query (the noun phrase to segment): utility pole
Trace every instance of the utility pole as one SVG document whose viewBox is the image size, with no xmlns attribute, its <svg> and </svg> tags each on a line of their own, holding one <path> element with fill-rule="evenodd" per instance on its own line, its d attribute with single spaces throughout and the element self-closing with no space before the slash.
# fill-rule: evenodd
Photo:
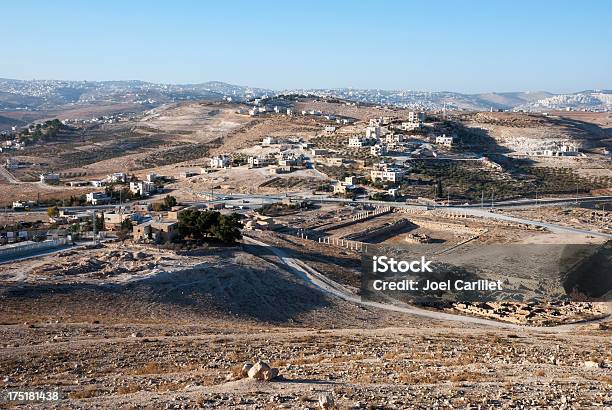
<svg viewBox="0 0 612 410">
<path fill-rule="evenodd" d="M 577 183 L 576 186 L 576 192 L 575 203 L 578 204 L 578 193 L 579 187 Z"/>
<path fill-rule="evenodd" d="M 94 208 L 92 211 L 93 230 L 93 239 L 94 245 L 96 244 L 97 226 L 96 216 L 96 212 Z"/>
<path fill-rule="evenodd" d="M 484 189 L 481 193 L 481 208 L 484 208 Z"/>
</svg>

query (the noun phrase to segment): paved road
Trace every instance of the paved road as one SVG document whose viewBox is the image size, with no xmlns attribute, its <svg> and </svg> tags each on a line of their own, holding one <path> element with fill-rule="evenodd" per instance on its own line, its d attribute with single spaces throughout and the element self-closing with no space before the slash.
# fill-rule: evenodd
<svg viewBox="0 0 612 410">
<path fill-rule="evenodd" d="M 342 285 L 324 276 L 302 261 L 288 256 L 281 250 L 271 245 L 249 237 L 243 237 L 246 242 L 267 248 L 285 264 L 289 267 L 292 272 L 323 292 L 349 302 L 380 309 L 410 314 L 437 320 L 459 322 L 476 325 L 482 325 L 500 328 L 519 330 L 527 330 L 544 333 L 563 333 L 570 332 L 582 326 L 585 322 L 579 323 L 562 325 L 551 327 L 535 327 L 501 322 L 494 320 L 433 311 L 401 303 L 389 304 L 365 301 Z M 607 318 L 587 322 L 594 323 L 608 319 Z"/>
</svg>

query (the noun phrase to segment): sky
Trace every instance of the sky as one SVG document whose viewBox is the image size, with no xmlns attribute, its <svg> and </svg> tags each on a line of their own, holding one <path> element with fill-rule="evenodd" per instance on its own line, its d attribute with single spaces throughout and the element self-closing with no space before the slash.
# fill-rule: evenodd
<svg viewBox="0 0 612 410">
<path fill-rule="evenodd" d="M 331 88 L 342 87 L 464 92 L 469 93 L 544 90 L 557 93 L 573 92 L 589 89 L 612 89 L 612 0 L 562 1 L 495 1 L 485 0 L 445 1 L 372 0 L 282 1 L 196 1 L 179 0 L 167 1 L 113 1 L 20 0 L 3 2 L 0 8 L 0 78 L 86 80 L 140 80 L 164 83 L 198 83 L 213 80 L 278 90 L 304 88 Z"/>
</svg>

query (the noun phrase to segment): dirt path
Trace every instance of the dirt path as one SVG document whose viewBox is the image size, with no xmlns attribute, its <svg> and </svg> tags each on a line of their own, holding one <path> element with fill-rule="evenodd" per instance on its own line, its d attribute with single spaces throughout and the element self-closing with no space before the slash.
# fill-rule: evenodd
<svg viewBox="0 0 612 410">
<path fill-rule="evenodd" d="M 8 171 L 5 167 L 1 166 L 0 167 L 0 175 L 6 179 L 10 184 L 20 184 L 21 182 L 14 177 L 13 174 Z"/>
<path fill-rule="evenodd" d="M 595 323 L 606 320 L 607 318 L 584 322 L 548 327 L 525 326 L 476 317 L 456 315 L 442 312 L 438 312 L 403 304 L 392 304 L 364 301 L 345 287 L 321 274 L 303 262 L 288 256 L 278 248 L 252 238 L 244 237 L 245 241 L 270 249 L 276 256 L 296 274 L 317 288 L 324 292 L 349 302 L 371 307 L 414 315 L 438 320 L 467 323 L 475 325 L 483 325 L 498 328 L 518 330 L 528 330 L 541 333 L 567 333 L 575 330 L 586 323 Z"/>
</svg>

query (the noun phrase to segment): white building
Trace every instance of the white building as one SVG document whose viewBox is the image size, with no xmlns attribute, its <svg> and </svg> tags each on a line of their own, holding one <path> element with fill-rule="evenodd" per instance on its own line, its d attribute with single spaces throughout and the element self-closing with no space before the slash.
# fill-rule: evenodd
<svg viewBox="0 0 612 410">
<path fill-rule="evenodd" d="M 344 184 L 349 185 L 355 185 L 358 183 L 359 179 L 359 177 L 355 176 L 348 176 L 344 178 Z"/>
<path fill-rule="evenodd" d="M 60 179 L 59 174 L 55 173 L 48 173 L 44 174 L 40 174 L 40 182 L 45 184 L 52 185 L 57 185 L 60 183 Z"/>
<path fill-rule="evenodd" d="M 387 154 L 387 149 L 386 145 L 382 144 L 377 144 L 375 145 L 370 147 L 370 154 L 373 155 L 378 156 L 382 156 Z"/>
<path fill-rule="evenodd" d="M 146 196 L 155 191 L 156 189 L 155 184 L 151 182 L 145 181 L 140 181 L 136 182 L 130 182 L 130 191 L 135 194 L 139 194 L 141 196 Z"/>
<path fill-rule="evenodd" d="M 267 157 L 261 157 L 249 156 L 248 161 L 249 166 L 252 167 L 262 167 L 274 164 L 277 161 L 273 158 Z"/>
<path fill-rule="evenodd" d="M 334 126 L 326 126 L 324 129 L 325 133 L 329 135 L 334 134 L 336 130 L 336 127 Z"/>
<path fill-rule="evenodd" d="M 359 136 L 353 136 L 349 138 L 348 142 L 348 146 L 354 148 L 361 148 L 369 146 L 375 144 L 377 140 L 374 138 L 363 138 Z"/>
<path fill-rule="evenodd" d="M 403 134 L 387 134 L 385 138 L 385 142 L 388 144 L 398 144 L 404 142 L 405 139 Z"/>
<path fill-rule="evenodd" d="M 127 174 L 123 172 L 118 172 L 107 176 L 107 180 L 114 183 L 123 183 L 127 182 Z"/>
<path fill-rule="evenodd" d="M 146 181 L 151 182 L 155 182 L 159 176 L 155 173 L 150 173 L 146 175 Z"/>
<path fill-rule="evenodd" d="M 454 139 L 452 136 L 448 136 L 448 138 L 444 133 L 443 135 L 436 137 L 436 144 L 441 145 L 448 147 L 452 147 Z"/>
<path fill-rule="evenodd" d="M 86 194 L 86 201 L 91 204 L 93 205 L 97 205 L 106 204 L 110 203 L 111 199 L 109 196 L 107 196 L 105 192 L 93 192 Z"/>
<path fill-rule="evenodd" d="M 381 137 L 382 133 L 382 128 L 379 126 L 370 126 L 366 128 L 366 133 L 365 131 L 366 138 L 375 138 L 377 139 Z"/>
<path fill-rule="evenodd" d="M 379 169 L 375 169 L 371 170 L 371 180 L 374 181 L 380 180 L 382 181 L 397 182 L 401 181 L 405 174 L 405 172 L 403 169 L 386 166 L 382 167 L 384 168 Z"/>
<path fill-rule="evenodd" d="M 222 156 L 216 156 L 210 159 L 210 167 L 213 168 L 224 168 L 230 165 L 230 160 L 229 156 L 225 155 L 220 155 Z"/>
<path fill-rule="evenodd" d="M 264 138 L 262 142 L 262 145 L 273 145 L 278 144 L 278 140 L 275 138 L 271 136 L 268 136 Z"/>
<path fill-rule="evenodd" d="M 91 185 L 98 188 L 102 187 L 106 185 L 106 181 L 104 180 L 94 180 L 90 181 Z"/>
<path fill-rule="evenodd" d="M 410 111 L 408 114 L 408 122 L 413 123 L 421 123 L 425 121 L 425 114 L 424 112 L 420 112 Z"/>
</svg>

